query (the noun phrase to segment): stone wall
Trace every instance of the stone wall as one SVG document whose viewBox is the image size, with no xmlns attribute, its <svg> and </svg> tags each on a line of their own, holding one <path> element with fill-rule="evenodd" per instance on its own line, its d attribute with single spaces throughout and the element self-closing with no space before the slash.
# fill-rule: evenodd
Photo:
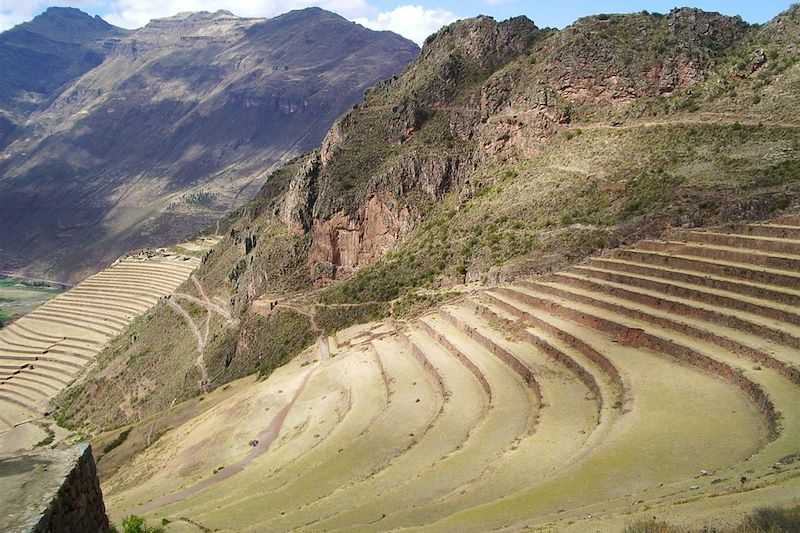
<svg viewBox="0 0 800 533">
<path fill-rule="evenodd" d="M 0 457 L 0 485 L 4 486 L 0 500 L 0 530 L 12 532 L 62 532 L 66 533 L 103 532 L 110 531 L 91 447 L 85 443 L 68 449 L 33 452 Z"/>
</svg>

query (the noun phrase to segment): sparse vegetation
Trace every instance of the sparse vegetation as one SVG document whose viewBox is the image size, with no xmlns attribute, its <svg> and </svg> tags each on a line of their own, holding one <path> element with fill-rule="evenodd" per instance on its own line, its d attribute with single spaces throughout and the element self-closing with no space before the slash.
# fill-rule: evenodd
<svg viewBox="0 0 800 533">
<path fill-rule="evenodd" d="M 242 323 L 240 337 L 243 341 L 243 349 L 237 352 L 232 364 L 245 369 L 241 375 L 247 375 L 257 369 L 259 376 L 264 377 L 312 344 L 316 337 L 310 326 L 308 318 L 291 310 L 280 310 L 267 318 L 252 312 L 245 315 Z"/>
<path fill-rule="evenodd" d="M 458 293 L 442 292 L 427 293 L 409 292 L 392 304 L 392 315 L 401 319 L 410 319 L 415 318 L 435 306 L 458 297 Z"/>
<path fill-rule="evenodd" d="M 127 428 L 119 433 L 117 437 L 116 437 L 106 445 L 103 449 L 103 453 L 106 454 L 121 445 L 127 439 L 130 432 L 132 428 Z"/>
<path fill-rule="evenodd" d="M 315 317 L 318 325 L 323 329 L 326 334 L 331 334 L 337 331 L 359 323 L 365 323 L 381 319 L 388 315 L 389 307 L 387 303 L 383 302 L 371 302 L 358 305 L 342 307 L 340 306 L 317 306 Z"/>
<path fill-rule="evenodd" d="M 41 424 L 40 426 L 45 432 L 47 435 L 34 445 L 34 448 L 38 448 L 48 446 L 53 443 L 55 438 L 55 434 L 53 430 L 46 424 Z"/>
<path fill-rule="evenodd" d="M 680 527 L 672 525 L 667 522 L 653 519 L 638 520 L 625 528 L 624 533 L 705 533 L 709 531 L 720 533 L 792 533 L 800 531 L 800 506 L 792 507 L 769 507 L 759 508 L 749 514 L 740 525 L 732 527 Z"/>
<path fill-rule="evenodd" d="M 148 526 L 144 519 L 135 515 L 130 515 L 122 520 L 123 533 L 165 533 L 165 528 L 158 526 Z"/>
</svg>

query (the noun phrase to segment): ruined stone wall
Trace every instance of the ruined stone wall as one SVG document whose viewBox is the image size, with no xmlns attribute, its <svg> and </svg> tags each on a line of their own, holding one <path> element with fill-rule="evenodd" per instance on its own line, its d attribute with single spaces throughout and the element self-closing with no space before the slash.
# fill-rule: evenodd
<svg viewBox="0 0 800 533">
<path fill-rule="evenodd" d="M 91 531 L 104 532 L 109 530 L 109 523 L 106 515 L 102 494 L 90 445 L 85 444 L 79 446 L 81 452 L 58 492 L 51 501 L 48 507 L 41 516 L 38 523 L 33 528 L 33 532 L 87 532 Z"/>
<path fill-rule="evenodd" d="M 30 452 L 0 458 L 0 484 L 4 486 L 4 497 L 0 497 L 0 530 L 12 532 L 32 532 L 39 533 L 52 532 L 77 533 L 110 531 L 91 447 L 86 443 L 64 450 L 50 450 L 38 452 Z"/>
</svg>

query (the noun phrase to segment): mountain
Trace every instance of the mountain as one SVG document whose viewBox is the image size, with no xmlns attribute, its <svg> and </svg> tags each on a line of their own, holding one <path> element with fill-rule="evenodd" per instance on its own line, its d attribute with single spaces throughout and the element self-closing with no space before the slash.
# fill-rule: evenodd
<svg viewBox="0 0 800 533">
<path fill-rule="evenodd" d="M 428 39 L 419 56 L 402 73 L 368 90 L 363 101 L 337 119 L 318 148 L 288 161 L 271 175 L 255 198 L 207 230 L 214 244 L 188 282 L 137 318 L 63 391 L 51 406 L 58 424 L 93 440 L 108 509 L 113 521 L 135 514 L 168 527 L 211 530 L 396 530 L 457 531 L 518 530 L 675 531 L 702 527 L 727 531 L 796 530 L 800 380 L 800 293 L 800 122 L 800 7 L 794 6 L 763 26 L 695 9 L 587 17 L 560 31 L 540 29 L 523 17 L 500 22 L 484 17 L 456 22 Z M 79 310 L 74 320 L 96 327 L 103 311 Z M 15 386 L 19 401 L 42 386 L 31 380 Z M 37 360 L 31 373 L 38 380 L 54 373 Z M 24 333 L 5 342 L 27 349 Z M 113 276 L 102 276 L 104 290 L 115 290 Z M 101 306 L 102 291 L 89 291 L 88 298 Z"/>
<path fill-rule="evenodd" d="M 0 238 L 1 268 L 66 280 L 79 280 L 130 249 L 172 243 L 212 223 L 221 215 L 251 198 L 280 161 L 316 147 L 335 118 L 362 98 L 364 89 L 398 72 L 419 53 L 417 46 L 390 32 L 373 32 L 319 8 L 309 8 L 270 19 L 243 19 L 224 11 L 182 14 L 149 22 L 147 26 L 117 40 L 102 62 L 67 85 L 46 109 L 32 113 L 5 149 L 0 164 L 0 222 L 6 230 Z"/>
<path fill-rule="evenodd" d="M 52 7 L 31 21 L 20 24 L 9 30 L 0 34 L 0 70 L 3 74 L 0 84 L 0 148 L 11 137 L 16 127 L 33 111 L 47 107 L 65 85 L 101 63 L 117 42 L 130 32 L 113 26 L 96 16 L 92 17 L 77 9 Z"/>
<path fill-rule="evenodd" d="M 196 275 L 206 294 L 228 304 L 236 321 L 212 319 L 209 340 L 202 354 L 214 387 L 257 371 L 267 374 L 313 340 L 315 330 L 329 332 L 390 315 L 402 318 L 447 297 L 448 288 L 468 282 L 492 285 L 525 273 L 546 273 L 607 249 L 661 234 L 668 226 L 693 227 L 764 218 L 800 202 L 798 125 L 800 57 L 796 39 L 800 10 L 795 6 L 764 26 L 750 26 L 738 18 L 686 8 L 660 14 L 601 15 L 582 19 L 561 31 L 539 29 L 525 17 L 498 22 L 486 16 L 457 22 L 428 38 L 418 58 L 400 74 L 367 90 L 365 100 L 336 120 L 319 148 L 291 161 L 271 175 L 256 198 L 208 230 L 226 236 L 205 258 Z M 167 306 L 160 306 L 112 344 L 101 359 L 114 364 L 98 378 L 92 374 L 75 386 L 62 411 L 64 423 L 101 429 L 138 420 L 167 407 L 174 398 L 188 398 L 200 393 L 196 383 L 195 354 L 184 353 L 174 339 L 191 339 L 191 333 Z M 262 317 L 263 306 L 279 299 L 284 311 Z M 147 394 L 137 393 L 152 381 L 160 383 Z M 190 285 L 181 289 L 196 298 L 203 297 Z"/>
</svg>

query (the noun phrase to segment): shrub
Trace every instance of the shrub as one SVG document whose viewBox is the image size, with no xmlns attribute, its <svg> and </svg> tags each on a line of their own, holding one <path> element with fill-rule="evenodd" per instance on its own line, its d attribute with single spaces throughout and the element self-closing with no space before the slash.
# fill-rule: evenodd
<svg viewBox="0 0 800 533">
<path fill-rule="evenodd" d="M 103 449 L 103 453 L 106 454 L 120 445 L 126 440 L 130 432 L 130 427 L 120 433 L 117 437 L 107 444 Z"/>
<path fill-rule="evenodd" d="M 200 206 L 205 207 L 209 207 L 213 205 L 215 196 L 214 194 L 206 191 L 197 191 L 184 195 L 184 202 L 188 205 Z"/>
<path fill-rule="evenodd" d="M 743 525 L 739 530 L 743 533 L 758 532 L 781 533 L 786 533 L 800 531 L 800 506 L 796 506 L 785 508 L 776 507 L 768 508 L 759 508 L 752 512 L 746 519 Z"/>
<path fill-rule="evenodd" d="M 144 519 L 135 515 L 132 515 L 124 518 L 122 524 L 124 533 L 164 533 L 165 529 L 159 526 L 150 527 L 146 523 Z"/>
<path fill-rule="evenodd" d="M 235 357 L 241 358 L 249 373 L 252 365 L 257 364 L 259 376 L 267 376 L 276 368 L 284 364 L 296 355 L 312 344 L 316 337 L 310 326 L 308 318 L 293 311 L 281 310 L 265 318 L 255 313 L 247 313 L 243 322 L 240 336 L 244 350 Z"/>
<path fill-rule="evenodd" d="M 392 304 L 392 314 L 396 317 L 402 319 L 410 319 L 422 315 L 429 309 L 445 301 L 457 298 L 459 294 L 452 292 L 424 294 L 409 292 Z"/>
<path fill-rule="evenodd" d="M 35 444 L 34 448 L 43 447 L 49 445 L 53 442 L 55 437 L 55 433 L 48 428 L 45 428 L 48 434 L 41 440 Z"/>
</svg>

